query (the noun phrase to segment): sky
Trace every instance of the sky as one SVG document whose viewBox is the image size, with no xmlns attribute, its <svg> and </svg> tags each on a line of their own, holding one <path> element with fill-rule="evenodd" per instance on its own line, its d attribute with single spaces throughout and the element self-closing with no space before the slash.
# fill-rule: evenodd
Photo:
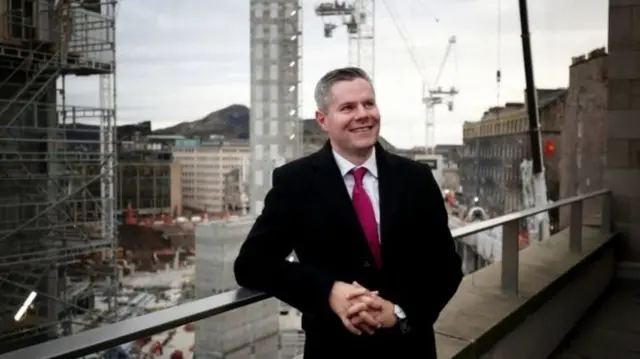
<svg viewBox="0 0 640 359">
<path fill-rule="evenodd" d="M 508 102 L 523 102 L 525 84 L 517 0 L 376 0 L 375 33 L 375 66 L 374 79 L 378 103 L 382 114 L 382 135 L 397 147 L 424 146 L 426 112 L 422 100 L 422 85 L 425 81 L 433 86 L 450 37 L 456 36 L 456 41 L 437 85 L 447 88 L 454 86 L 460 91 L 454 100 L 454 110 L 449 112 L 444 105 L 435 109 L 435 137 L 437 143 L 462 143 L 462 123 L 479 120 L 487 108 Z M 249 0 L 120 0 L 117 18 L 117 122 L 123 124 L 151 120 L 154 130 L 181 122 L 196 120 L 213 111 L 233 103 L 249 105 Z M 608 2 L 599 0 L 529 0 L 529 8 L 536 86 L 540 88 L 566 87 L 568 83 L 568 68 L 571 58 L 606 45 Z M 309 118 L 314 116 L 313 89 L 318 79 L 329 70 L 348 65 L 348 44 L 345 27 L 337 28 L 333 38 L 323 37 L 323 20 L 315 15 L 313 9 L 320 1 L 302 0 L 304 21 L 303 30 L 303 117 Z M 99 102 L 99 85 L 97 79 L 69 79 L 66 91 L 68 104 L 95 105 Z M 496 82 L 496 72 L 500 67 L 502 75 L 500 91 Z"/>
</svg>

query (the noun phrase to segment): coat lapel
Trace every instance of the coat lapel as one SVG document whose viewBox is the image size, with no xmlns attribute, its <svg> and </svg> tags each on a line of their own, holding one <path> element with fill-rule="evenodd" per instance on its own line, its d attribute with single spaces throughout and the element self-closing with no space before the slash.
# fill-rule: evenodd
<svg viewBox="0 0 640 359">
<path fill-rule="evenodd" d="M 353 237 L 360 238 L 366 242 L 364 235 L 359 223 L 343 178 L 333 155 L 332 149 L 328 140 L 324 147 L 314 155 L 315 174 L 314 178 L 315 186 L 320 193 L 319 197 L 323 200 L 331 215 L 336 221 L 345 225 L 352 233 Z"/>
<path fill-rule="evenodd" d="M 405 185 L 404 174 L 397 166 L 397 159 L 392 156 L 378 144 L 376 146 L 376 159 L 378 170 L 378 179 L 380 214 L 380 227 L 382 248 L 384 253 L 384 245 L 385 241 L 392 240 L 393 235 L 392 231 L 393 225 L 393 218 L 397 211 Z"/>
</svg>

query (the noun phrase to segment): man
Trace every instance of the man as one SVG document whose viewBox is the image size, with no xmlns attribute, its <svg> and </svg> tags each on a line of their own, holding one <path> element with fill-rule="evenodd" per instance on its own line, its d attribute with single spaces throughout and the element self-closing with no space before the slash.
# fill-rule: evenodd
<svg viewBox="0 0 640 359">
<path fill-rule="evenodd" d="M 344 68 L 328 72 L 318 83 L 315 93 L 317 105 L 316 120 L 330 138 L 323 149 L 309 156 L 288 163 L 273 172 L 273 185 L 266 197 L 264 209 L 253 226 L 235 262 L 236 280 L 242 286 L 271 294 L 303 312 L 302 326 L 306 333 L 304 359 L 351 358 L 436 358 L 433 325 L 440 312 L 456 291 L 462 277 L 461 261 L 455 250 L 442 195 L 428 166 L 386 152 L 379 144 L 380 116 L 371 82 L 366 73 L 357 68 Z M 290 262 L 285 259 L 294 250 L 300 262 Z"/>
</svg>

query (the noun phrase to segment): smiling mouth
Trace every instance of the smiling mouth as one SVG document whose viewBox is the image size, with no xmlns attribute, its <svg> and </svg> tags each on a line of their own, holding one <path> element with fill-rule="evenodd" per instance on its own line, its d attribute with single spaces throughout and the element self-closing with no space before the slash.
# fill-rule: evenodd
<svg viewBox="0 0 640 359">
<path fill-rule="evenodd" d="M 363 126 L 365 127 L 360 127 L 353 129 L 350 130 L 350 132 L 357 133 L 365 132 L 369 131 L 373 129 L 373 126 Z"/>
</svg>

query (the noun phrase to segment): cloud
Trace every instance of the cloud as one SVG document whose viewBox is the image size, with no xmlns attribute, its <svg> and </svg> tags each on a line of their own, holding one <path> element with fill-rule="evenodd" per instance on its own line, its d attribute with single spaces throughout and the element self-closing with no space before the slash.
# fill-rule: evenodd
<svg viewBox="0 0 640 359">
<path fill-rule="evenodd" d="M 375 81 L 384 120 L 383 134 L 397 146 L 423 145 L 425 112 L 421 99 L 422 79 L 397 28 L 403 29 L 429 82 L 434 82 L 450 36 L 456 34 L 457 42 L 442 74 L 440 86 L 457 86 L 461 91 L 455 100 L 455 112 L 449 112 L 444 108 L 436 108 L 436 139 L 440 143 L 461 141 L 461 123 L 479 118 L 485 109 L 498 103 L 495 73 L 499 66 L 503 72 L 499 102 L 522 101 L 524 84 L 517 1 L 502 1 L 502 15 L 498 17 L 498 0 L 453 0 L 444 2 L 432 0 L 386 1 L 394 15 L 390 17 L 382 0 L 378 0 L 376 23 Z M 197 7 L 173 0 L 122 1 L 118 17 L 118 65 L 117 86 L 120 123 L 152 119 L 155 128 L 201 117 L 213 110 L 235 103 L 249 104 L 249 1 L 223 1 L 191 0 Z M 606 44 L 607 4 L 597 0 L 530 0 L 529 4 L 536 82 L 539 87 L 559 87 L 567 85 L 570 58 Z M 304 0 L 303 58 L 303 93 L 304 117 L 312 117 L 314 109 L 312 94 L 316 82 L 327 70 L 347 65 L 348 43 L 345 28 L 338 29 L 332 39 L 323 38 L 323 21 L 314 14 L 313 7 L 318 1 Z M 69 79 L 68 102 L 98 105 L 100 85 L 96 79 Z M 503 26 L 498 34 L 498 18 Z"/>
</svg>

